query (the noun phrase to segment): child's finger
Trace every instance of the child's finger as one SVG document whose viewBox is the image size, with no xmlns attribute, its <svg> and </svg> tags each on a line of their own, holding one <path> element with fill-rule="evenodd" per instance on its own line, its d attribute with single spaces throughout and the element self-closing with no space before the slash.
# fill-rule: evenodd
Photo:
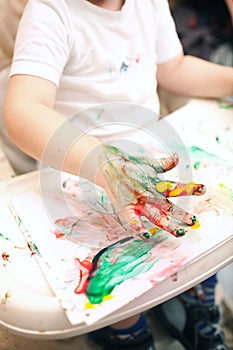
<svg viewBox="0 0 233 350">
<path fill-rule="evenodd" d="M 162 173 L 168 171 L 172 169 L 178 164 L 179 160 L 178 156 L 175 152 L 174 154 L 165 158 L 158 159 L 159 167 L 154 167 L 152 162 L 152 166 L 158 173 Z"/>
<path fill-rule="evenodd" d="M 130 226 L 135 233 L 136 236 L 140 236 L 141 238 L 146 239 L 150 238 L 152 236 L 151 234 L 142 222 L 140 218 L 140 216 L 137 212 L 134 207 L 134 205 L 129 205 L 129 206 L 120 211 L 120 214 Z"/>
<path fill-rule="evenodd" d="M 151 167 L 158 173 L 163 173 L 174 168 L 178 163 L 179 159 L 177 154 L 175 152 L 173 155 L 166 157 L 158 159 L 154 159 L 143 157 L 138 157 L 138 158 L 142 163 L 147 165 Z"/>
<path fill-rule="evenodd" d="M 155 200 L 151 200 L 147 203 L 152 207 L 159 209 L 159 211 L 167 216 L 170 216 L 176 219 L 177 221 L 185 223 L 191 226 L 195 225 L 197 221 L 197 219 L 195 215 L 188 212 L 166 199 L 157 199 Z"/>
<path fill-rule="evenodd" d="M 166 231 L 177 237 L 180 237 L 184 235 L 187 231 L 186 229 L 175 222 L 171 221 L 168 216 L 161 212 L 158 208 L 151 206 L 147 204 L 144 208 L 143 215 L 152 223 Z"/>
<path fill-rule="evenodd" d="M 176 182 L 165 180 L 157 183 L 155 186 L 156 191 L 166 197 L 172 197 L 185 196 L 194 195 L 198 196 L 204 194 L 206 190 L 205 186 L 202 184 L 197 184 L 193 182 L 185 183 Z"/>
</svg>

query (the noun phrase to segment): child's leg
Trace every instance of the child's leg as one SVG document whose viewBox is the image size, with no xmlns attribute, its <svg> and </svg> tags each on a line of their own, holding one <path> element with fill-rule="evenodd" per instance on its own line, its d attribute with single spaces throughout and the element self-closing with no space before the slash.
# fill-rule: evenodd
<svg viewBox="0 0 233 350">
<path fill-rule="evenodd" d="M 215 303 L 215 295 L 217 282 L 217 277 L 218 276 L 214 275 L 212 276 L 201 283 L 201 285 L 203 289 L 203 294 L 201 300 L 204 305 L 209 306 L 214 305 Z"/>
<path fill-rule="evenodd" d="M 143 350 L 155 350 L 153 343 L 153 338 L 150 331 L 145 317 L 143 314 L 139 314 L 124 320 L 116 323 L 110 326 L 91 333 L 89 336 L 89 339 L 102 346 L 102 350 L 118 350 L 122 349 Z"/>
<path fill-rule="evenodd" d="M 219 325 L 220 316 L 218 307 L 215 303 L 215 290 L 217 282 L 216 274 L 186 292 L 162 304 L 155 308 L 155 313 L 164 326 L 172 336 L 180 340 L 180 341 L 187 349 L 198 350 L 226 350 L 227 348 L 224 342 L 224 337 Z"/>
<path fill-rule="evenodd" d="M 111 328 L 117 330 L 119 330 L 132 327 L 133 326 L 137 323 L 141 315 L 140 314 L 136 314 L 138 315 L 133 316 L 122 321 L 120 321 L 111 325 Z"/>
</svg>

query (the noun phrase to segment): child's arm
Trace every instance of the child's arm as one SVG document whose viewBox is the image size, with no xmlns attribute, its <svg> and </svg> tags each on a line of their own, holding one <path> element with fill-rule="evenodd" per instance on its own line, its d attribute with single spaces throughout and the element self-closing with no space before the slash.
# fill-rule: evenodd
<svg viewBox="0 0 233 350">
<path fill-rule="evenodd" d="M 84 159 L 88 159 L 88 155 L 93 150 L 99 148 L 100 143 L 98 139 L 82 132 L 63 117 L 54 111 L 53 108 L 56 91 L 56 85 L 47 80 L 28 75 L 15 75 L 10 80 L 5 106 L 5 115 L 6 127 L 10 137 L 15 144 L 26 153 L 37 160 L 45 162 L 49 166 L 77 175 Z M 98 168 L 98 157 L 91 157 L 93 158 L 90 162 L 90 171 L 85 175 L 89 180 L 94 181 L 90 176 L 96 172 Z M 65 148 L 67 151 L 72 144 L 65 160 L 64 157 Z"/>
<path fill-rule="evenodd" d="M 208 98 L 221 97 L 233 95 L 233 68 L 219 65 L 210 62 L 191 56 L 185 56 L 182 54 L 177 57 L 167 62 L 158 65 L 157 75 L 158 83 L 161 87 L 168 91 L 179 95 Z"/>
<path fill-rule="evenodd" d="M 232 21 L 233 24 L 233 0 L 225 0 L 226 3 L 229 10 Z"/>
<path fill-rule="evenodd" d="M 103 187 L 109 196 L 115 214 L 125 219 L 124 225 L 131 228 L 135 234 L 148 239 L 151 235 L 139 217 L 144 215 L 154 224 L 177 236 L 182 236 L 185 232 L 184 228 L 177 223 L 172 222 L 167 216 L 169 215 L 179 221 L 191 226 L 195 224 L 196 217 L 170 202 L 166 197 L 189 195 L 199 195 L 205 192 L 204 186 L 191 183 L 187 185 L 182 183 L 165 182 L 157 178 L 158 174 L 169 170 L 177 165 L 178 159 L 176 155 L 156 161 L 141 157 L 133 157 L 126 154 L 117 148 L 101 144 L 96 138 L 84 133 L 54 111 L 53 108 L 56 91 L 56 86 L 47 80 L 25 75 L 19 75 L 11 77 L 5 107 L 5 117 L 7 129 L 10 136 L 17 146 L 36 159 L 50 166 L 85 178 Z"/>
</svg>

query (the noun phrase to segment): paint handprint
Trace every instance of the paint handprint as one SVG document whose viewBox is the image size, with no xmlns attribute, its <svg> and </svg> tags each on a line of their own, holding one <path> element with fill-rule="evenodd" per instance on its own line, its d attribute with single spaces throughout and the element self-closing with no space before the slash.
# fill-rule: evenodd
<svg viewBox="0 0 233 350">
<path fill-rule="evenodd" d="M 205 193 L 205 186 L 201 184 L 196 184 L 192 182 L 186 184 L 167 180 L 161 180 L 157 174 L 163 173 L 172 169 L 178 164 L 178 156 L 175 154 L 166 158 L 162 158 L 159 160 L 153 160 L 147 157 L 137 157 L 129 155 L 116 147 L 108 145 L 104 145 L 105 152 L 101 155 L 100 164 L 101 170 L 108 184 L 107 193 L 113 206 L 114 210 L 119 217 L 123 217 L 137 235 L 146 238 L 150 238 L 151 234 L 142 222 L 141 217 L 144 216 L 153 224 L 169 232 L 177 237 L 185 235 L 186 231 L 182 224 L 186 224 L 190 226 L 194 225 L 197 219 L 194 215 L 187 212 L 167 199 L 173 197 L 193 195 L 201 195 Z"/>
</svg>

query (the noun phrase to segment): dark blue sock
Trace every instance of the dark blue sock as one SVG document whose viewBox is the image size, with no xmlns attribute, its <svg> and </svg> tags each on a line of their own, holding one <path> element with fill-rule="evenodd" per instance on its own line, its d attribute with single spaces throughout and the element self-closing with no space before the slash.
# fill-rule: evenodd
<svg viewBox="0 0 233 350">
<path fill-rule="evenodd" d="M 215 304 L 215 291 L 217 282 L 217 277 L 218 276 L 214 275 L 212 276 L 201 283 L 203 289 L 204 295 L 201 301 L 202 301 L 203 304 L 207 306 L 210 306 Z"/>
</svg>

